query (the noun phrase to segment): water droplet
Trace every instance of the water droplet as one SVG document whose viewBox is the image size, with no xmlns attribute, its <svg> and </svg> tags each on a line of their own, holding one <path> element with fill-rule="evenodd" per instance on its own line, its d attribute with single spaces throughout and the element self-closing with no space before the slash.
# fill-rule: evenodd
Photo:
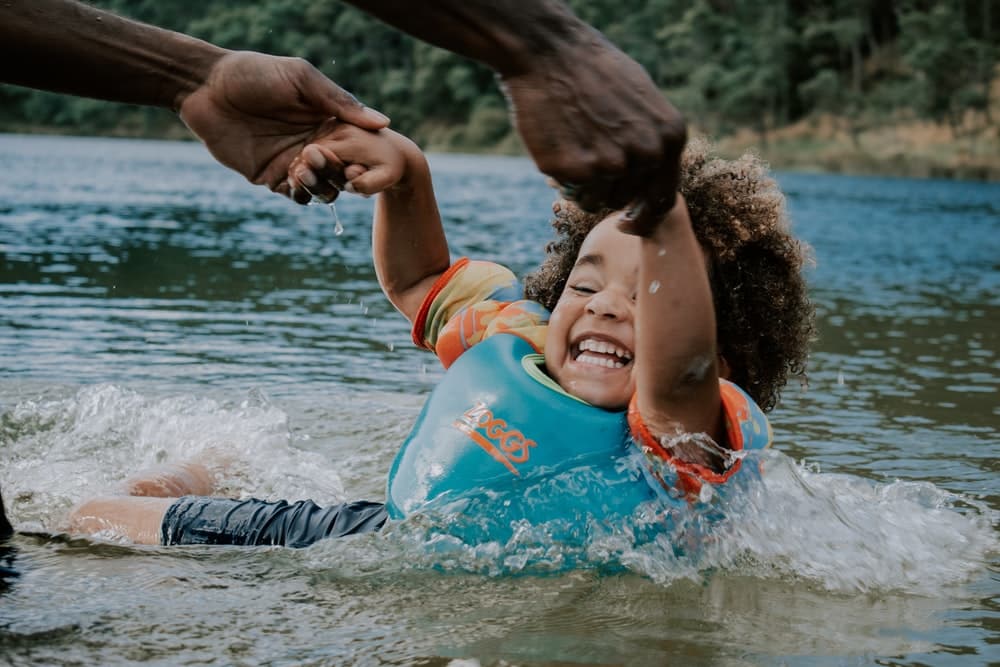
<svg viewBox="0 0 1000 667">
<path fill-rule="evenodd" d="M 653 280 L 649 286 L 649 293 L 654 294 L 660 289 L 661 284 L 658 280 Z"/>
<path fill-rule="evenodd" d="M 843 371 L 838 371 L 837 381 L 837 385 L 842 387 L 845 383 L 845 379 Z"/>
<path fill-rule="evenodd" d="M 339 218 L 334 202 L 328 204 L 334 218 L 335 224 L 334 232 L 336 236 L 340 236 L 344 230 L 343 226 Z"/>
<path fill-rule="evenodd" d="M 394 351 L 394 343 L 390 342 L 389 342 L 387 346 L 389 351 L 391 352 Z"/>
<path fill-rule="evenodd" d="M 666 253 L 666 248 L 660 248 L 657 254 L 659 255 L 657 256 L 664 256 Z"/>
<path fill-rule="evenodd" d="M 311 196 L 311 198 L 307 205 L 317 205 L 326 204 L 329 208 L 334 219 L 335 226 L 334 229 L 334 233 L 336 236 L 340 236 L 344 230 L 335 206 L 335 201 L 330 202 L 326 202 L 319 198 L 309 190 L 309 188 L 302 184 L 303 189 Z"/>
<path fill-rule="evenodd" d="M 713 487 L 709 484 L 705 483 L 702 486 L 698 494 L 700 502 L 705 503 L 709 502 L 713 497 L 715 495 Z"/>
</svg>

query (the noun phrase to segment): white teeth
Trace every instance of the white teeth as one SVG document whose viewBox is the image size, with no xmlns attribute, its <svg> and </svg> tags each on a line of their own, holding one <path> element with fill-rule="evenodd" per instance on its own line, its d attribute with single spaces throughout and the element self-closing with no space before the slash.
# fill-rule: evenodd
<svg viewBox="0 0 1000 667">
<path fill-rule="evenodd" d="M 581 341 L 578 345 L 580 352 L 591 351 L 600 354 L 613 354 L 619 358 L 628 361 L 632 359 L 631 353 L 627 350 L 607 342 L 588 338 Z"/>
<path fill-rule="evenodd" d="M 579 356 L 576 360 L 577 362 L 585 364 L 617 369 L 625 366 L 624 362 L 613 360 L 606 357 L 600 357 L 584 353 Z"/>
</svg>

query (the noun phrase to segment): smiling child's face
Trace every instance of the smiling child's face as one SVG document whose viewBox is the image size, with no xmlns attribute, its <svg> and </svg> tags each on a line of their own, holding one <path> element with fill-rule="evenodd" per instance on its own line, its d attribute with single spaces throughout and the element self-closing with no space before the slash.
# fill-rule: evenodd
<svg viewBox="0 0 1000 667">
<path fill-rule="evenodd" d="M 635 390 L 634 370 L 636 293 L 641 240 L 637 237 L 622 233 L 616 228 L 621 213 L 614 213 L 593 228 L 584 241 L 565 287 L 550 317 L 545 348 L 545 360 L 547 371 L 563 389 L 595 406 L 611 410 L 625 409 Z"/>
</svg>

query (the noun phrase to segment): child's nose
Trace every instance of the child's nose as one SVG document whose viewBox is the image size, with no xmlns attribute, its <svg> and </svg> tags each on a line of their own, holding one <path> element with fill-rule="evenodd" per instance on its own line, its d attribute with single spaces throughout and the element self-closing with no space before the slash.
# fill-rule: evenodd
<svg viewBox="0 0 1000 667">
<path fill-rule="evenodd" d="M 607 290 L 603 290 L 594 294 L 588 303 L 588 311 L 593 314 L 599 317 L 622 319 L 626 316 L 629 310 L 630 300 L 623 296 L 613 291 Z"/>
</svg>

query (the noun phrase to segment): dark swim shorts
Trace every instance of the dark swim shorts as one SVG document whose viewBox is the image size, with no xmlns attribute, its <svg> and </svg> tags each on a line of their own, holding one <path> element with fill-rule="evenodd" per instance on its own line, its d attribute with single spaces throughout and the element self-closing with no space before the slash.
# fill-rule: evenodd
<svg viewBox="0 0 1000 667">
<path fill-rule="evenodd" d="M 321 508 L 308 499 L 291 503 L 282 500 L 273 502 L 251 499 L 243 501 L 223 498 L 186 496 L 181 498 L 168 508 L 161 526 L 161 544 L 166 545 L 238 545 L 242 546 L 277 545 L 292 547 L 306 547 L 324 538 L 374 532 L 380 529 L 387 521 L 387 513 L 382 503 L 359 501 Z"/>
</svg>

